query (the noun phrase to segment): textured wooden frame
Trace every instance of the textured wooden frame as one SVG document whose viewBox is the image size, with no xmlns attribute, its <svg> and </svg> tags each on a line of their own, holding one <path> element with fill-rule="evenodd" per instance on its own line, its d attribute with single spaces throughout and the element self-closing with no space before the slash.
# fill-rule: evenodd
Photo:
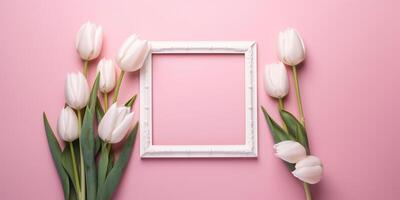
<svg viewBox="0 0 400 200">
<path fill-rule="evenodd" d="M 145 62 L 144 66 L 140 71 L 140 154 L 142 158 L 180 157 L 257 157 L 257 101 L 257 52 L 256 43 L 251 41 L 229 41 L 227 42 L 221 41 L 150 41 L 151 49 L 150 54 Z M 241 145 L 153 145 L 152 138 L 152 54 L 206 54 L 244 54 L 245 58 L 245 123 L 245 144 Z"/>
</svg>

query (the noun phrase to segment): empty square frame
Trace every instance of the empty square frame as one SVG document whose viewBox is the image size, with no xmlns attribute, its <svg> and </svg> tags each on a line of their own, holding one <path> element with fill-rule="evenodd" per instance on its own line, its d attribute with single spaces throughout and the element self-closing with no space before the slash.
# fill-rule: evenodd
<svg viewBox="0 0 400 200">
<path fill-rule="evenodd" d="M 151 51 L 143 67 L 140 71 L 140 154 L 142 158 L 166 158 L 209 157 L 257 157 L 257 69 L 257 54 L 256 43 L 251 41 L 150 41 Z M 165 145 L 153 144 L 153 140 L 152 95 L 153 90 L 152 87 L 152 54 L 240 54 L 244 55 L 244 82 L 245 104 L 241 105 L 245 110 L 244 125 L 245 123 L 245 132 L 244 134 L 245 140 L 244 144 L 222 145 Z M 193 113 L 186 113 L 189 115 Z"/>
</svg>

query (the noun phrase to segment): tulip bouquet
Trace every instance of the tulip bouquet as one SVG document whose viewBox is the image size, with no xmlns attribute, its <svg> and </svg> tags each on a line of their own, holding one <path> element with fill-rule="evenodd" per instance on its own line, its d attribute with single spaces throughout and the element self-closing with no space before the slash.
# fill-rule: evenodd
<svg viewBox="0 0 400 200">
<path fill-rule="evenodd" d="M 103 34 L 102 27 L 89 22 L 81 26 L 76 38 L 76 49 L 83 61 L 83 72 L 73 73 L 68 74 L 65 85 L 65 95 L 66 105 L 62 110 L 57 123 L 57 133 L 65 144 L 63 149 L 57 140 L 45 114 L 43 116 L 45 130 L 51 154 L 61 181 L 64 193 L 64 199 L 93 200 L 106 200 L 111 198 L 113 193 L 118 185 L 131 154 L 138 129 L 138 122 L 133 126 L 134 113 L 130 110 L 136 99 L 136 95 L 131 98 L 122 106 L 117 105 L 119 91 L 125 72 L 132 72 L 140 69 L 150 50 L 147 41 L 138 39 L 136 35 L 129 37 L 122 46 L 115 60 L 121 69 L 117 82 L 114 60 L 102 59 L 98 62 L 96 78 L 91 89 L 87 81 L 88 63 L 98 57 L 101 53 Z M 114 154 L 112 144 L 119 143 L 125 138 L 118 160 Z M 113 103 L 109 108 L 108 97 L 114 86 Z M 100 93 L 103 97 L 103 102 L 99 102 Z"/>
<path fill-rule="evenodd" d="M 299 34 L 293 29 L 287 29 L 279 34 L 278 45 L 279 58 L 281 62 L 273 64 L 266 65 L 265 70 L 264 86 L 267 93 L 278 101 L 279 112 L 284 124 L 281 126 L 270 117 L 264 107 L 261 107 L 270 130 L 272 136 L 275 143 L 274 148 L 276 152 L 275 155 L 283 160 L 287 165 L 292 174 L 303 182 L 303 184 L 307 200 L 312 200 L 309 184 L 315 184 L 319 182 L 322 176 L 323 168 L 321 160 L 317 157 L 310 154 L 310 149 L 306 131 L 298 78 L 297 69 L 298 65 L 305 59 L 305 49 L 303 41 Z M 289 81 L 285 64 L 291 67 L 294 81 L 299 117 L 298 119 L 284 108 L 284 97 L 288 94 L 289 86 Z"/>
</svg>

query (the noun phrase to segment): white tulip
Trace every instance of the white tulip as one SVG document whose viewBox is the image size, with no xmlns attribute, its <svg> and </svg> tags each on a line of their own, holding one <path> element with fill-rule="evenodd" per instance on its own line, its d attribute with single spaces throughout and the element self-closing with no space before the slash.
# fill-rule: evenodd
<svg viewBox="0 0 400 200">
<path fill-rule="evenodd" d="M 122 70 L 123 71 L 128 72 L 132 72 L 140 69 L 143 65 L 146 58 L 150 51 L 150 47 L 147 41 L 145 40 L 141 40 L 135 35 L 131 35 L 124 43 L 120 49 L 116 58 L 117 63 Z"/>
<path fill-rule="evenodd" d="M 115 102 L 105 114 L 99 124 L 98 129 L 99 137 L 104 141 L 108 143 L 117 143 L 121 141 L 125 136 L 132 125 L 134 113 L 130 113 L 130 108 L 124 106 L 118 107 Z"/>
<path fill-rule="evenodd" d="M 304 147 L 299 143 L 295 141 L 289 140 L 285 140 L 274 145 L 273 149 L 274 148 L 276 152 L 275 155 L 285 161 L 289 163 L 295 163 L 302 159 L 306 157 L 306 151 Z"/>
<path fill-rule="evenodd" d="M 103 93 L 107 93 L 113 90 L 116 84 L 116 74 L 114 64 L 112 60 L 110 59 L 103 59 L 98 63 L 97 70 L 100 75 L 99 86 L 99 90 Z"/>
<path fill-rule="evenodd" d="M 89 100 L 90 92 L 89 86 L 86 79 L 82 73 L 78 72 L 79 73 L 69 73 L 67 76 L 65 87 L 65 95 L 67 104 L 71 107 L 78 110 L 81 109 L 86 106 Z"/>
<path fill-rule="evenodd" d="M 273 97 L 277 98 L 281 98 L 285 97 L 288 93 L 289 89 L 289 82 L 286 68 L 283 63 L 279 62 L 279 63 L 270 64 L 265 66 L 264 83 L 264 87 L 267 93 L 268 94 Z"/>
<path fill-rule="evenodd" d="M 293 29 L 289 28 L 279 33 L 278 40 L 278 51 L 279 59 L 284 63 L 288 65 L 293 66 L 297 65 L 302 62 L 305 58 L 305 47 L 302 39 L 298 33 Z"/>
<path fill-rule="evenodd" d="M 79 137 L 78 124 L 78 120 L 75 112 L 68 106 L 63 109 L 62 110 L 60 115 L 58 119 L 57 127 L 58 133 L 62 140 L 69 142 L 73 141 Z"/>
<path fill-rule="evenodd" d="M 99 56 L 100 52 L 101 52 L 103 35 L 102 27 L 88 21 L 88 22 L 82 25 L 79 30 L 76 36 L 76 47 L 77 51 L 82 59 L 85 60 L 92 60 Z"/>
<path fill-rule="evenodd" d="M 295 166 L 296 169 L 292 172 L 293 175 L 298 178 L 304 182 L 311 184 L 315 184 L 319 182 L 321 179 L 323 172 L 323 168 L 321 160 L 318 157 L 314 156 L 307 156 L 307 157 L 299 161 Z"/>
</svg>

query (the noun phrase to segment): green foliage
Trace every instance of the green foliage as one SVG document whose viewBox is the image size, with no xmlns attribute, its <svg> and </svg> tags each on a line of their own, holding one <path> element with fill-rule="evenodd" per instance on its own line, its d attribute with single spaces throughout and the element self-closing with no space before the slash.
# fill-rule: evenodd
<svg viewBox="0 0 400 200">
<path fill-rule="evenodd" d="M 308 139 L 307 135 L 306 130 L 302 124 L 290 113 L 289 112 L 284 110 L 280 110 L 280 114 L 285 124 L 288 129 L 288 131 L 291 135 L 295 137 L 296 141 L 303 145 L 307 151 L 307 154 L 310 154 Z"/>
<path fill-rule="evenodd" d="M 57 171 L 60 178 L 64 193 L 64 200 L 68 200 L 70 195 L 70 184 L 69 179 L 67 173 L 64 168 L 62 162 L 62 154 L 61 149 L 55 137 L 50 125 L 49 124 L 47 117 L 45 113 L 43 113 L 43 118 L 46 135 L 48 142 L 51 154 Z"/>
<path fill-rule="evenodd" d="M 98 87 L 99 85 L 99 75 L 97 75 L 96 80 L 92 88 L 90 99 L 85 111 L 85 115 L 83 121 L 80 139 L 80 143 L 82 150 L 83 157 L 84 161 L 86 176 L 87 200 L 96 200 L 97 182 L 97 172 L 95 158 L 95 149 L 94 126 L 93 128 L 94 120 L 94 116 L 96 107 Z"/>
<path fill-rule="evenodd" d="M 104 183 L 99 187 L 98 200 L 109 200 L 117 187 L 119 183 L 123 173 L 129 161 L 132 152 L 135 139 L 137 134 L 138 128 L 138 123 L 136 123 L 136 124 L 132 131 L 130 132 L 128 137 L 125 142 L 119 158 L 115 163 L 115 164 L 108 174 Z"/>
</svg>

